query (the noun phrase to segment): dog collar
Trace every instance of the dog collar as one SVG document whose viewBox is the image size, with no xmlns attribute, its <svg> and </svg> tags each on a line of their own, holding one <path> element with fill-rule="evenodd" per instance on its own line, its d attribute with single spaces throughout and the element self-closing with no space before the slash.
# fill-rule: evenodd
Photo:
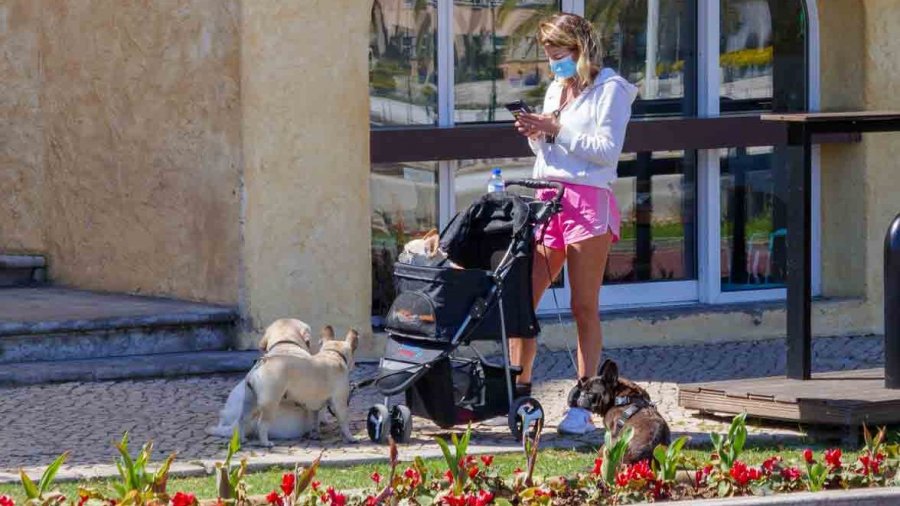
<svg viewBox="0 0 900 506">
<path fill-rule="evenodd" d="M 349 367 L 349 362 L 348 360 L 343 354 L 336 350 L 330 349 L 326 350 L 321 350 L 327 352 L 331 352 L 337 355 L 341 358 L 344 363 L 345 367 Z"/>
<path fill-rule="evenodd" d="M 288 344 L 296 346 L 301 348 L 308 352 L 308 343 L 305 347 L 299 343 L 294 341 L 282 340 L 284 341 L 278 341 L 269 347 L 267 351 L 270 351 L 274 349 L 278 346 L 284 344 Z"/>
</svg>

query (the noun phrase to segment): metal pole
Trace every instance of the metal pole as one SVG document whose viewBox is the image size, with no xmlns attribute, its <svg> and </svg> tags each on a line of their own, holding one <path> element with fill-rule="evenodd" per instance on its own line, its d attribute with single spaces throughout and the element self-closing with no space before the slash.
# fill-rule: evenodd
<svg viewBox="0 0 900 506">
<path fill-rule="evenodd" d="M 644 100 L 650 100 L 655 99 L 658 92 L 658 83 L 656 71 L 658 46 L 659 7 L 659 0 L 649 0 L 647 6 L 648 10 L 646 31 L 646 54 L 644 84 Z"/>
<path fill-rule="evenodd" d="M 802 380 L 810 380 L 811 372 L 811 223 L 811 133 L 806 125 L 793 125 L 789 125 L 789 145 L 803 145 L 803 159 L 801 163 L 791 164 L 789 190 L 787 278 L 787 348 L 786 365 L 788 378 Z"/>
<path fill-rule="evenodd" d="M 885 381 L 885 387 L 889 389 L 900 389 L 900 214 L 891 223 L 886 234 L 884 248 L 884 323 Z"/>
</svg>

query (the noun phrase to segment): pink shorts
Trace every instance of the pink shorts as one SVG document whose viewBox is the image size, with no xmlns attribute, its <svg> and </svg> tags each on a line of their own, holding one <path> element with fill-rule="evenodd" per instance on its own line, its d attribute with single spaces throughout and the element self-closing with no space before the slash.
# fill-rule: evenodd
<svg viewBox="0 0 900 506">
<path fill-rule="evenodd" d="M 553 249 L 564 249 L 567 245 L 612 232 L 614 243 L 619 240 L 621 218 L 614 194 L 610 189 L 574 184 L 564 183 L 565 190 L 562 200 L 562 211 L 550 218 L 543 236 L 543 245 Z M 538 190 L 535 197 L 541 200 L 550 200 L 555 194 L 555 190 Z M 538 226 L 536 230 L 537 237 L 540 238 L 543 227 Z"/>
</svg>

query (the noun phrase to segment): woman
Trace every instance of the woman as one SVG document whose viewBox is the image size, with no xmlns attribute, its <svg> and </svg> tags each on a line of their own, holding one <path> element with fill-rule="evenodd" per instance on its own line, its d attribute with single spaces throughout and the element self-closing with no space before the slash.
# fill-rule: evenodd
<svg viewBox="0 0 900 506">
<path fill-rule="evenodd" d="M 558 14 L 541 23 L 538 37 L 548 58 L 555 79 L 549 86 L 544 99 L 543 114 L 520 114 L 515 124 L 519 132 L 527 138 L 536 156 L 533 174 L 535 178 L 561 182 L 565 187 L 562 212 L 553 217 L 536 249 L 532 279 L 535 306 L 567 262 L 572 309 L 578 333 L 577 362 L 579 380 L 596 375 L 602 351 L 602 335 L 599 313 L 599 296 L 610 246 L 619 238 L 620 216 L 610 185 L 617 177 L 617 165 L 637 88 L 611 70 L 597 65 L 600 54 L 590 23 L 582 17 L 571 14 Z M 529 393 L 536 348 L 536 340 L 515 338 L 510 343 L 511 362 L 524 368 L 517 381 L 517 391 L 521 394 Z M 582 434 L 595 430 L 589 411 L 571 405 L 559 427 L 561 433 Z M 538 191 L 538 198 L 549 199 L 555 191 Z"/>
</svg>

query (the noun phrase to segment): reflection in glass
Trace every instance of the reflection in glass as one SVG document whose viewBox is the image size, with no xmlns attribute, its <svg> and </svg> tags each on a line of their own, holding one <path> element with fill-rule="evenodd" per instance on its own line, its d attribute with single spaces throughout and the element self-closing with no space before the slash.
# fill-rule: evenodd
<svg viewBox="0 0 900 506">
<path fill-rule="evenodd" d="M 455 0 L 453 18 L 455 79 L 454 90 L 454 117 L 456 122 L 512 121 L 512 117 L 503 104 L 522 99 L 539 112 L 549 79 L 549 71 L 543 51 L 535 38 L 540 20 L 559 10 L 557 0 L 530 0 L 526 2 L 505 0 Z"/>
<path fill-rule="evenodd" d="M 436 37 L 437 23 L 436 0 L 374 0 L 371 14 L 369 56 L 370 119 L 372 126 L 390 125 L 437 124 L 437 54 Z"/>
<path fill-rule="evenodd" d="M 784 111 L 798 111 L 806 109 L 806 19 L 802 0 L 720 0 L 721 27 L 720 50 L 720 70 L 722 81 L 720 93 L 722 112 L 733 112 L 767 110 Z"/>
<path fill-rule="evenodd" d="M 695 201 L 696 179 L 696 162 L 693 153 L 677 152 L 624 154 L 619 163 L 619 178 L 612 185 L 622 216 L 620 241 L 612 246 L 604 283 L 623 283 L 647 281 L 668 281 L 696 279 L 696 210 Z"/>
<path fill-rule="evenodd" d="M 619 163 L 619 178 L 612 185 L 622 215 L 621 240 L 612 247 L 606 272 L 605 283 L 624 283 L 648 281 L 668 281 L 696 279 L 696 261 L 695 194 L 696 184 L 694 155 L 680 152 L 624 154 Z M 463 210 L 483 194 L 492 168 L 500 167 L 506 180 L 531 176 L 534 159 L 529 157 L 460 161 L 455 179 L 455 199 L 457 211 Z M 531 191 L 518 189 L 514 191 L 530 195 Z"/>
<path fill-rule="evenodd" d="M 374 164 L 371 169 L 370 181 L 372 251 L 372 272 L 373 286 L 372 315 L 383 317 L 395 297 L 392 276 L 394 263 L 405 243 L 412 239 L 423 236 L 428 230 L 438 226 L 437 162 L 396 164 Z"/>
<path fill-rule="evenodd" d="M 784 155 L 770 147 L 734 148 L 722 150 L 720 155 L 721 167 L 721 284 L 723 291 L 776 288 L 784 288 L 786 263 L 786 215 L 787 171 L 771 169 L 780 164 Z"/>
<path fill-rule="evenodd" d="M 640 95 L 633 107 L 633 114 L 638 115 L 659 114 L 690 115 L 695 114 L 695 35 L 695 2 L 687 0 L 585 0 L 585 17 L 593 23 L 600 37 L 604 57 L 603 64 L 614 69 L 621 75 L 640 88 Z"/>
</svg>

